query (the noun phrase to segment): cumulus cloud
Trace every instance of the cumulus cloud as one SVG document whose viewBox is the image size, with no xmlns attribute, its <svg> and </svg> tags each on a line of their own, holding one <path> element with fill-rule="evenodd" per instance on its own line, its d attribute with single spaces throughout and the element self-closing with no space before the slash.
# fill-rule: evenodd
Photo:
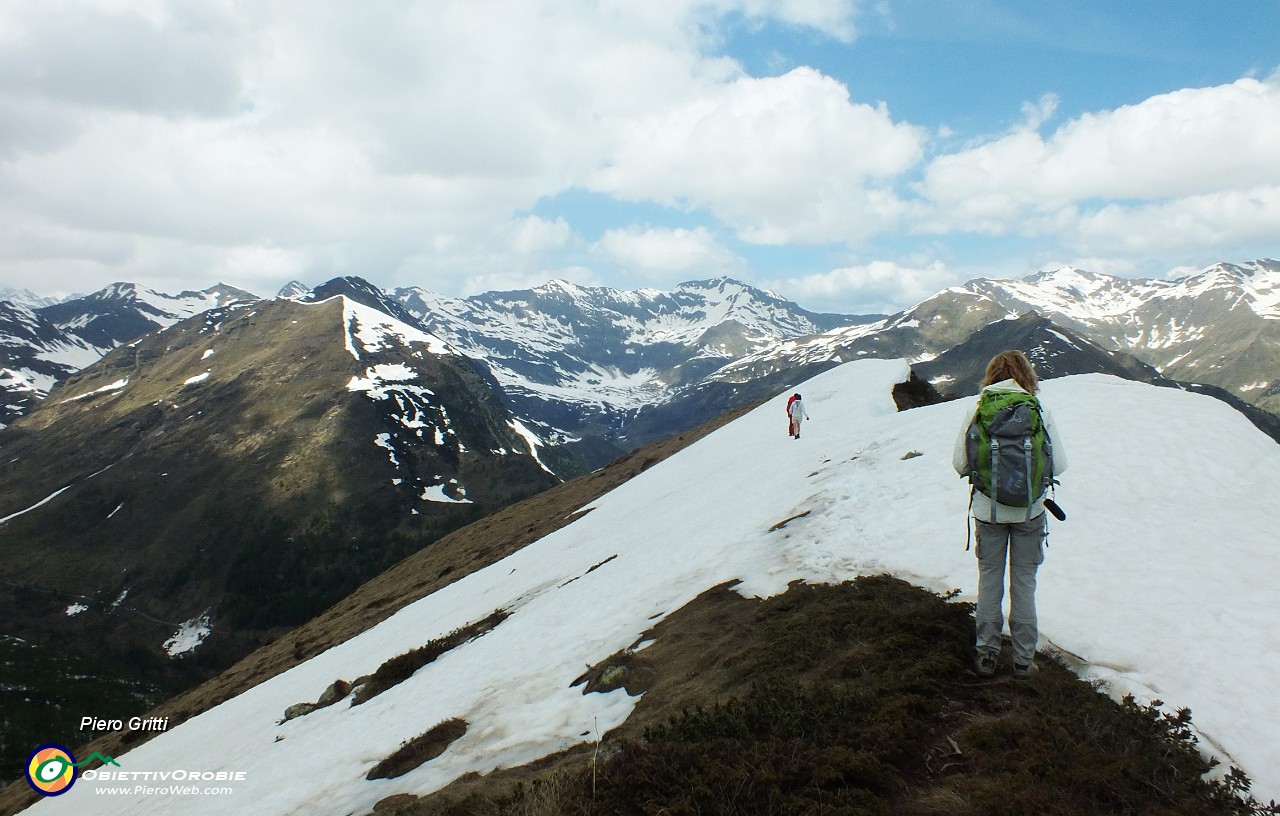
<svg viewBox="0 0 1280 816">
<path fill-rule="evenodd" d="M 1060 102 L 1059 97 L 1055 94 L 1050 93 L 1044 95 L 1035 103 L 1028 102 L 1023 104 L 1022 111 L 1024 120 L 1020 127 L 1027 130 L 1037 130 L 1054 116 Z"/>
<path fill-rule="evenodd" d="M 251 280 L 256 278 L 264 283 L 279 280 L 292 280 L 301 276 L 307 262 L 304 254 L 296 250 L 288 250 L 277 247 L 261 245 L 234 247 L 226 253 L 215 271 L 219 279 Z M 275 294 L 268 290 L 265 294 Z"/>
<path fill-rule="evenodd" d="M 1113 110 L 1083 115 L 1063 125 L 1046 138 L 1036 130 L 1047 117 L 1044 103 L 1026 109 L 1027 121 L 1013 132 L 975 147 L 933 159 L 917 189 L 928 204 L 918 223 L 927 231 L 971 231 L 997 235 L 1010 233 L 1100 237 L 1112 225 L 1127 221 L 1130 227 L 1152 226 L 1137 241 L 1177 240 L 1176 223 L 1159 222 L 1159 214 L 1208 219 L 1206 224 L 1190 224 L 1199 238 L 1228 240 L 1238 230 L 1228 220 L 1243 214 L 1249 231 L 1256 230 L 1258 221 L 1280 227 L 1272 202 L 1280 181 L 1280 141 L 1272 137 L 1280 127 L 1280 80 L 1246 78 L 1227 85 L 1175 91 Z"/>
<path fill-rule="evenodd" d="M 1109 204 L 1095 211 L 1075 214 L 1068 228 L 1063 230 L 1066 239 L 1083 252 L 1121 253 L 1133 256 L 1146 256 L 1173 253 L 1196 253 L 1207 247 L 1248 245 L 1274 239 L 1280 231 L 1280 184 L 1182 197 L 1171 201 L 1136 206 Z"/>
<path fill-rule="evenodd" d="M 513 250 L 523 257 L 539 257 L 564 248 L 575 239 L 571 226 L 562 218 L 550 220 L 535 216 L 530 216 L 514 221 L 510 227 L 510 243 Z"/>
<path fill-rule="evenodd" d="M 903 264 L 892 261 L 877 261 L 844 267 L 817 274 L 785 279 L 770 284 L 771 288 L 788 293 L 788 297 L 802 303 L 822 303 L 825 310 L 838 312 L 895 313 L 907 305 L 917 303 L 956 283 L 957 274 L 941 261 L 934 260 L 915 264 Z"/>
<path fill-rule="evenodd" d="M 633 228 L 608 230 L 592 247 L 592 254 L 612 266 L 628 272 L 642 281 L 665 285 L 685 280 L 691 276 L 709 277 L 725 274 L 742 274 L 745 269 L 743 260 L 721 244 L 709 230 L 702 226 L 694 229 L 674 228 Z"/>
<path fill-rule="evenodd" d="M 163 274 L 175 246 L 187 245 L 189 275 L 249 269 L 221 261 L 244 247 L 273 246 L 308 269 L 356 272 L 393 284 L 421 282 L 446 291 L 546 254 L 537 248 L 572 243 L 569 226 L 526 222 L 519 240 L 508 240 L 507 225 L 541 199 L 590 183 L 609 160 L 627 177 L 645 169 L 617 166 L 637 127 L 723 93 L 761 109 L 779 101 L 767 85 L 751 87 L 738 64 L 709 47 L 709 35 L 725 17 L 808 28 L 846 40 L 853 38 L 854 0 L 657 0 L 653 3 L 460 0 L 418 5 L 379 0 L 357 5 L 293 0 L 255 3 L 46 0 L 5 4 L 0 12 L 0 213 L 23 231 L 76 235 L 60 259 L 79 276 L 98 266 L 98 283 L 124 276 L 146 282 Z M 108 235 L 133 245 L 128 258 L 105 259 L 94 238 Z M 51 257 L 3 266 L 0 273 L 15 280 L 55 260 Z M 742 229 L 767 233 L 775 227 L 744 220 L 763 209 L 759 195 L 742 216 Z M 738 135 L 731 149 L 742 157 L 754 132 Z M 661 193 L 693 200 L 706 192 L 668 188 Z M 765 158 L 794 161 L 798 143 Z M 839 138 L 837 122 L 821 138 Z M 878 115 L 854 112 L 874 125 Z"/>
<path fill-rule="evenodd" d="M 37 100 L 93 109 L 113 109 L 154 112 L 163 115 L 224 115 L 232 111 L 241 84 L 236 70 L 238 44 L 234 34 L 235 23 L 225 3 L 115 3 L 87 0 L 11 3 L 4 13 L 3 47 L 0 51 L 0 94 L 17 105 Z"/>
<path fill-rule="evenodd" d="M 708 86 L 698 98 L 641 119 L 611 155 L 608 166 L 593 176 L 591 188 L 626 199 L 652 201 L 690 209 L 706 207 L 747 241 L 765 244 L 853 241 L 889 229 L 904 211 L 890 181 L 920 161 L 925 136 L 918 127 L 894 122 L 885 107 L 851 103 L 846 86 L 810 68 L 799 68 L 779 77 L 740 77 L 732 82 Z"/>
</svg>

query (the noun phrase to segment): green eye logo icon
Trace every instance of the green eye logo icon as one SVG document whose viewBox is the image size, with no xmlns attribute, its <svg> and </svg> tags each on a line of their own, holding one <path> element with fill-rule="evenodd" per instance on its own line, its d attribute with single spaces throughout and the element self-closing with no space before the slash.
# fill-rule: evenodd
<svg viewBox="0 0 1280 816">
<path fill-rule="evenodd" d="M 36 749 L 29 758 L 26 769 L 26 779 L 34 790 L 44 796 L 55 796 L 63 794 L 71 788 L 75 781 L 77 773 L 74 756 L 65 747 L 54 744 L 46 744 Z"/>
<path fill-rule="evenodd" d="M 84 761 L 77 763 L 72 753 L 63 746 L 55 744 L 46 744 L 35 749 L 29 758 L 26 768 L 25 775 L 30 786 L 38 793 L 46 797 L 60 795 L 68 791 L 76 781 L 78 768 L 88 764 L 97 759 L 108 765 L 120 765 L 114 759 L 95 752 Z"/>
</svg>

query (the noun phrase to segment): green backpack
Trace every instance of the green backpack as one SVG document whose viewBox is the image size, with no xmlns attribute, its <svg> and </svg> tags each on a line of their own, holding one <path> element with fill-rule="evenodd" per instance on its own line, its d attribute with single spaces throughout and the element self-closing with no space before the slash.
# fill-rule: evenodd
<svg viewBox="0 0 1280 816">
<path fill-rule="evenodd" d="M 1003 505 L 1029 509 L 1053 482 L 1052 444 L 1044 424 L 1040 404 L 1035 396 L 1023 392 L 994 390 L 981 392 L 977 409 L 966 434 L 966 473 L 974 489 Z"/>
</svg>

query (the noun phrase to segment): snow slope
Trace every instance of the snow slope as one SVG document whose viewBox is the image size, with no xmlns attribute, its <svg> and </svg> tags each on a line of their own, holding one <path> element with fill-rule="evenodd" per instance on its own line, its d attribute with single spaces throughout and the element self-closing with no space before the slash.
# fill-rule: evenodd
<svg viewBox="0 0 1280 816">
<path fill-rule="evenodd" d="M 378 800 L 398 792 L 428 793 L 463 773 L 519 764 L 603 733 L 627 717 L 636 702 L 623 691 L 585 695 L 568 684 L 587 666 L 635 643 L 642 632 L 710 587 L 740 577 L 744 594 L 779 594 L 791 580 L 834 581 L 885 571 L 972 600 L 977 566 L 963 543 L 967 489 L 949 467 L 952 445 L 970 405 L 952 403 L 895 413 L 889 388 L 908 373 L 905 362 L 870 360 L 843 365 L 800 385 L 812 418 L 799 441 L 786 436 L 783 398 L 751 412 L 604 496 L 574 522 L 517 553 L 406 608 L 374 628 L 117 758 L 118 772 L 157 774 L 147 781 L 80 780 L 69 794 L 38 803 L 34 813 L 367 813 Z M 1191 708 L 1207 749 L 1250 773 L 1258 799 L 1280 797 L 1280 708 L 1271 686 L 1280 669 L 1280 634 L 1271 586 L 1280 566 L 1271 501 L 1280 482 L 1280 448 L 1230 408 L 1208 397 L 1093 374 L 1046 382 L 1044 392 L 1072 461 L 1057 498 L 1070 515 L 1066 523 L 1054 522 L 1039 595 L 1043 644 L 1079 656 L 1082 674 L 1104 680 L 1109 690 Z M 488 634 L 453 650 L 402 683 L 359 707 L 342 703 L 278 725 L 286 706 L 317 699 L 332 680 L 370 673 L 385 660 L 500 609 L 512 614 Z M 398 780 L 365 781 L 366 772 L 403 743 L 453 716 L 466 719 L 470 729 L 441 756 Z M 158 773 L 243 771 L 228 796 L 173 796 L 135 790 L 136 785 L 167 786 Z M 811 514 L 771 533 L 771 525 L 806 510 Z"/>
</svg>

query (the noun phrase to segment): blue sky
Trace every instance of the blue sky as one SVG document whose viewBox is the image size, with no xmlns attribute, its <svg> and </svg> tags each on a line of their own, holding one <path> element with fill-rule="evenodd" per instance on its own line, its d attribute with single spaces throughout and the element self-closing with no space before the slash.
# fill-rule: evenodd
<svg viewBox="0 0 1280 816">
<path fill-rule="evenodd" d="M 730 274 L 822 311 L 893 312 L 972 276 L 1014 277 L 1067 264 L 1127 277 L 1181 275 L 1218 262 L 1280 256 L 1280 1 L 1072 3 L 896 0 L 661 0 L 644 4 L 560 0 L 337 3 L 294 0 L 204 3 L 155 0 L 18 0 L 0 9 L 0 287 L 64 295 L 130 279 L 168 292 L 225 281 L 267 295 L 292 278 L 315 284 L 337 274 L 359 274 L 384 287 L 415 285 L 452 295 L 536 285 L 554 277 L 589 285 L 669 288 L 682 281 Z"/>
</svg>

